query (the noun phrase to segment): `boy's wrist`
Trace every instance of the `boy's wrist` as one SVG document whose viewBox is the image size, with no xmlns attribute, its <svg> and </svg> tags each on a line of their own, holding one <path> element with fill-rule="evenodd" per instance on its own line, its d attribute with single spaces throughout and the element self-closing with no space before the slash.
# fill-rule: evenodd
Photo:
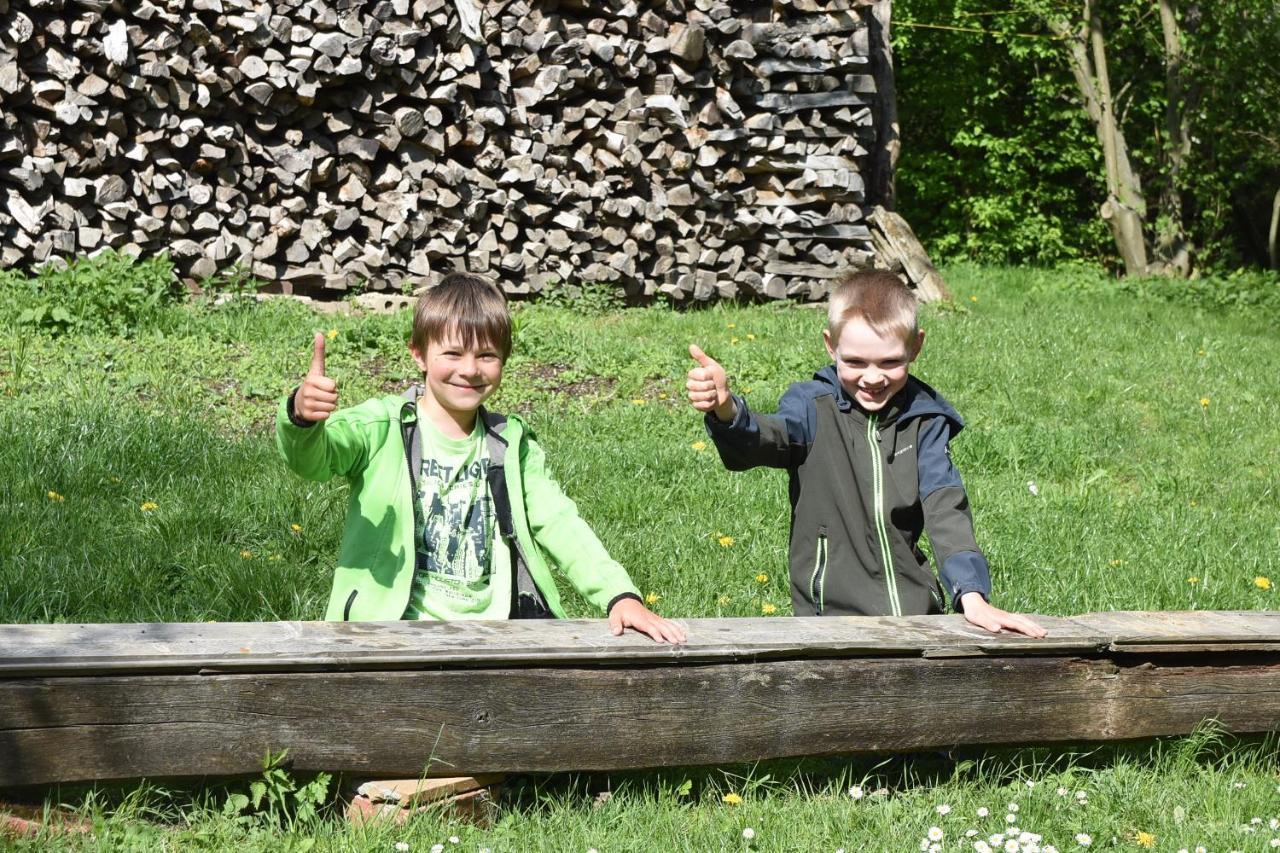
<svg viewBox="0 0 1280 853">
<path fill-rule="evenodd" d="M 643 604 L 643 601 L 639 595 L 633 592 L 625 592 L 616 596 L 609 601 L 605 609 L 606 615 L 610 614 L 615 605 L 624 600 L 630 599 Z"/>
<path fill-rule="evenodd" d="M 301 386 L 294 388 L 287 399 L 286 408 L 286 413 L 289 420 L 294 426 L 301 428 L 309 428 L 314 426 L 316 422 L 302 418 L 297 412 L 295 407 L 296 397 Z"/>
</svg>

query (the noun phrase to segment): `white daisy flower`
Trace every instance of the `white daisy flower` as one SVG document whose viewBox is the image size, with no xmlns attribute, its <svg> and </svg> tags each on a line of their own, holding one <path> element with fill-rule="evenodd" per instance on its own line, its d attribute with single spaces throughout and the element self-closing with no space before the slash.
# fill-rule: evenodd
<svg viewBox="0 0 1280 853">
<path fill-rule="evenodd" d="M 448 840 L 450 844 L 456 844 L 460 843 L 460 838 L 457 836 L 450 836 Z"/>
<path fill-rule="evenodd" d="M 944 816 L 950 813 L 952 807 L 948 804 L 944 803 L 936 806 L 936 812 L 940 815 Z"/>
<path fill-rule="evenodd" d="M 1079 833 L 1074 837 L 1079 846 L 1087 847 L 1092 844 L 1092 840 L 1091 836 L 1085 833 Z"/>
<path fill-rule="evenodd" d="M 1080 790 L 1075 792 L 1074 796 L 1077 801 L 1083 801 L 1087 799 L 1087 792 Z"/>
<path fill-rule="evenodd" d="M 973 838 L 978 834 L 978 830 L 973 828 L 969 828 L 971 829 L 966 830 L 965 835 L 966 838 Z"/>
<path fill-rule="evenodd" d="M 938 844 L 934 843 L 929 845 L 927 849 L 927 853 L 941 853 L 942 847 Z"/>
<path fill-rule="evenodd" d="M 979 807 L 976 813 L 979 818 L 986 818 L 989 814 L 989 809 L 986 807 Z"/>
<path fill-rule="evenodd" d="M 755 837 L 755 833 L 754 829 L 750 827 L 747 827 L 742 830 L 742 838 L 749 841 Z"/>
<path fill-rule="evenodd" d="M 399 853 L 405 853 L 410 850 L 410 845 L 406 842 L 401 841 L 395 843 L 394 848 Z"/>
<path fill-rule="evenodd" d="M 854 801 L 862 799 L 865 795 L 864 789 L 859 785 L 854 785 L 848 790 L 848 794 Z"/>
<path fill-rule="evenodd" d="M 444 845 L 438 843 L 433 845 L 430 849 L 430 853 L 443 853 Z"/>
<path fill-rule="evenodd" d="M 941 841 L 945 835 L 943 831 L 940 827 L 934 826 L 929 828 L 927 835 L 928 839 L 934 842 Z"/>
<path fill-rule="evenodd" d="M 1007 853 L 1019 853 L 1020 846 L 1016 840 L 1016 839 L 1011 838 L 1006 840 L 1003 850 Z"/>
<path fill-rule="evenodd" d="M 1012 813 L 1017 813 L 1020 807 L 1016 802 L 1012 802 L 1008 804 L 1008 811 Z"/>
<path fill-rule="evenodd" d="M 1015 823 L 1017 818 L 1015 814 L 1010 813 L 1005 815 L 1005 822 L 1011 825 Z"/>
<path fill-rule="evenodd" d="M 982 840 L 979 840 L 973 843 L 973 848 L 976 853 L 992 853 L 992 849 L 986 841 Z"/>
<path fill-rule="evenodd" d="M 1069 795 L 1069 790 L 1065 787 L 1058 787 L 1056 791 L 1057 795 L 1061 797 L 1065 797 Z"/>
</svg>

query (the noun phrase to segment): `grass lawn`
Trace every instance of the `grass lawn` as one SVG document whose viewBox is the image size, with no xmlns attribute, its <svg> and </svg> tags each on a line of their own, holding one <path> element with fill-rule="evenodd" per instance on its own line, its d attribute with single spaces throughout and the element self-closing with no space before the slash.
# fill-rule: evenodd
<svg viewBox="0 0 1280 853">
<path fill-rule="evenodd" d="M 926 346 L 914 372 L 942 391 L 968 421 L 953 453 L 970 492 L 979 539 L 992 562 L 996 604 L 1058 616 L 1107 609 L 1262 609 L 1276 606 L 1280 525 L 1280 355 L 1271 308 L 1226 312 L 1129 292 L 1081 275 L 960 267 L 944 271 L 957 301 L 925 312 Z M 331 331 L 327 365 L 347 405 L 412 382 L 407 315 L 320 317 L 293 303 L 158 308 L 129 335 L 90 332 L 56 337 L 5 327 L 0 352 L 0 622 L 320 619 L 341 532 L 345 485 L 306 483 L 288 474 L 276 456 L 271 430 L 276 402 L 305 372 L 315 329 Z M 627 776 L 522 780 L 512 786 L 504 818 L 485 832 L 432 815 L 404 829 L 356 831 L 327 820 L 288 833 L 221 815 L 226 792 L 167 792 L 153 788 L 66 797 L 100 819 L 96 839 L 60 843 L 94 849 L 317 845 L 317 849 L 431 849 L 615 849 L 912 850 L 937 826 L 945 849 L 967 849 L 1012 825 L 1061 850 L 1081 849 L 1075 835 L 1086 832 L 1093 847 L 1135 848 L 1151 834 L 1158 849 L 1267 850 L 1280 810 L 1275 744 L 1226 740 L 1209 730 L 1191 738 L 1085 752 L 1021 750 L 977 754 L 959 762 L 822 762 Z M 778 471 L 725 472 L 682 394 L 688 342 L 697 342 L 726 366 L 736 390 L 767 412 L 787 386 L 823 365 L 820 309 L 800 306 L 723 306 L 681 312 L 658 308 L 580 312 L 540 304 L 518 308 L 516 349 L 493 408 L 522 413 L 537 431 L 561 484 L 658 610 L 672 616 L 788 615 L 786 475 Z M 595 615 L 570 594 L 572 615 Z"/>
</svg>

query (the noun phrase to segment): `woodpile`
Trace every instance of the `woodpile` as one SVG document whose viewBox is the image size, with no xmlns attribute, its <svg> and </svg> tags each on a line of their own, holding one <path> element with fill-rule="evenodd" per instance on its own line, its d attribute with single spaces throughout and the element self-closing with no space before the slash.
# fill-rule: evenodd
<svg viewBox="0 0 1280 853">
<path fill-rule="evenodd" d="M 866 186 L 890 186 L 897 129 L 881 140 L 877 92 L 886 89 L 888 1 L 800 0 L 729 4 L 728 0 L 596 0 L 274 0 L 136 0 L 123 7 L 103 0 L 0 0 L 0 267 L 27 267 L 108 248 L 140 255 L 168 251 L 182 276 L 197 280 L 240 267 L 289 293 L 365 286 L 382 290 L 429 282 L 454 268 L 489 274 L 513 294 L 534 292 L 565 280 L 614 283 L 633 295 L 664 293 L 676 299 L 748 296 L 820 298 L 841 270 L 875 264 Z"/>
</svg>

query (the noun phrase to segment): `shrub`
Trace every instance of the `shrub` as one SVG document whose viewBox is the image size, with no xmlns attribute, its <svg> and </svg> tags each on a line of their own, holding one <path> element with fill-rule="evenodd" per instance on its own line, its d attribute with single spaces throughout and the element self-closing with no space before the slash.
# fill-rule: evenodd
<svg viewBox="0 0 1280 853">
<path fill-rule="evenodd" d="M 111 251 L 91 258 L 80 259 L 60 268 L 49 265 L 30 278 L 11 271 L 0 276 L 1 309 L 9 321 L 57 335 L 69 332 L 106 332 L 128 336 L 160 308 L 178 297 L 171 263 L 165 254 L 140 261 Z"/>
</svg>

